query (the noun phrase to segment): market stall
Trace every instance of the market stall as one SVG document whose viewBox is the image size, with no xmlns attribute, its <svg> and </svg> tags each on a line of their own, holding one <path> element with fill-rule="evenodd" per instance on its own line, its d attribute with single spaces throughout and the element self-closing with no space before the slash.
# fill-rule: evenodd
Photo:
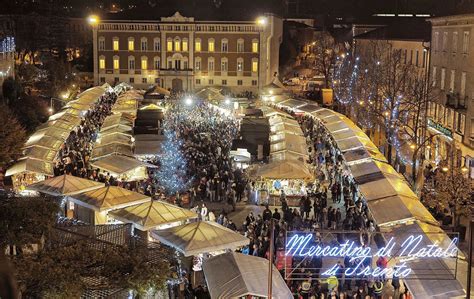
<svg viewBox="0 0 474 299">
<path fill-rule="evenodd" d="M 128 145 L 115 143 L 111 143 L 113 144 L 108 144 L 103 146 L 97 147 L 94 148 L 92 152 L 91 158 L 94 160 L 100 159 L 100 158 L 108 156 L 121 155 L 132 157 L 133 157 L 133 154 L 132 147 Z"/>
<path fill-rule="evenodd" d="M 99 169 L 109 173 L 113 176 L 124 181 L 135 181 L 148 178 L 147 168 L 156 168 L 157 166 L 134 159 L 136 158 L 120 155 L 109 155 L 98 159 L 91 163 L 92 166 Z"/>
<path fill-rule="evenodd" d="M 156 230 L 152 231 L 151 236 L 162 243 L 174 248 L 180 252 L 185 256 L 189 256 L 198 255 L 204 253 L 211 253 L 226 250 L 234 250 L 240 247 L 248 245 L 250 240 L 242 235 L 214 222 L 204 221 L 198 221 L 162 230 Z"/>
<path fill-rule="evenodd" d="M 23 192 L 27 186 L 39 181 L 44 180 L 49 176 L 53 176 L 53 164 L 49 162 L 30 158 L 26 157 L 21 159 L 17 161 L 14 165 L 7 169 L 5 176 L 12 176 L 14 190 L 19 190 L 17 191 Z"/>
<path fill-rule="evenodd" d="M 81 193 L 68 196 L 68 200 L 74 203 L 74 218 L 93 225 L 105 224 L 115 221 L 107 215 L 109 211 L 143 203 L 148 202 L 151 200 L 148 196 L 122 188 L 114 186 L 101 187 L 101 188 Z"/>
<path fill-rule="evenodd" d="M 252 296 L 252 298 L 267 298 L 268 294 L 269 266 L 269 261 L 263 258 L 234 252 L 230 252 L 206 259 L 203 264 L 203 268 L 209 290 L 212 298 L 219 299 L 238 298 Z M 272 269 L 272 298 L 279 299 L 284 299 L 293 298 L 293 296 L 277 268 L 273 264 Z"/>
<path fill-rule="evenodd" d="M 59 176 L 50 178 L 36 183 L 28 186 L 26 189 L 54 196 L 64 196 L 73 195 L 93 190 L 104 187 L 105 184 L 81 178 L 66 174 Z"/>
<path fill-rule="evenodd" d="M 197 214 L 187 209 L 182 208 L 163 201 L 155 200 L 151 200 L 151 201 L 136 205 L 130 206 L 125 208 L 114 210 L 109 213 L 110 216 L 120 221 L 127 223 L 131 223 L 138 229 L 142 231 L 148 231 L 154 229 L 161 229 L 176 226 L 184 223 L 185 221 L 198 218 Z"/>
</svg>

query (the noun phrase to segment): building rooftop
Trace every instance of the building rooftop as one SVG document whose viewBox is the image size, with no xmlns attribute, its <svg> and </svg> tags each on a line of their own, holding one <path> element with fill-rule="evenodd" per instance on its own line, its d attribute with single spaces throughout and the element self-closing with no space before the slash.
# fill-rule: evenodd
<svg viewBox="0 0 474 299">
<path fill-rule="evenodd" d="M 391 40 L 418 41 L 430 41 L 431 37 L 431 28 L 430 23 L 423 19 L 401 19 L 398 21 L 396 21 L 390 24 L 365 33 L 355 36 L 356 39 Z"/>
</svg>

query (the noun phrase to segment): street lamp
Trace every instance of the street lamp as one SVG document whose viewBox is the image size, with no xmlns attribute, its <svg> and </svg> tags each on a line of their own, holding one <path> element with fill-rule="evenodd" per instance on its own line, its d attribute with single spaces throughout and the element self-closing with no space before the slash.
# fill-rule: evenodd
<svg viewBox="0 0 474 299">
<path fill-rule="evenodd" d="M 225 98 L 224 103 L 227 105 L 229 105 L 231 102 L 229 98 Z"/>
<path fill-rule="evenodd" d="M 267 23 L 267 19 L 264 17 L 259 17 L 256 22 L 257 22 L 258 25 L 265 26 Z"/>
<path fill-rule="evenodd" d="M 99 21 L 99 17 L 95 15 L 90 15 L 88 18 L 88 23 L 92 25 L 96 25 Z"/>
<path fill-rule="evenodd" d="M 193 101 L 191 97 L 186 97 L 185 100 L 185 104 L 188 106 L 192 105 Z"/>
<path fill-rule="evenodd" d="M 443 168 L 442 166 L 442 171 L 445 172 L 446 172 L 450 169 L 448 167 L 444 166 Z"/>
</svg>

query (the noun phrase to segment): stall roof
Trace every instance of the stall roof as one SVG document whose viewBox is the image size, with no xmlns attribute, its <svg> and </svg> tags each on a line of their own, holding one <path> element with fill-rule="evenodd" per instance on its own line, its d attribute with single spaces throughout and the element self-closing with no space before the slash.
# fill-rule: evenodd
<svg viewBox="0 0 474 299">
<path fill-rule="evenodd" d="M 113 155 L 123 155 L 132 157 L 133 155 L 131 146 L 126 145 L 122 144 L 115 143 L 97 147 L 95 147 L 92 152 L 92 158 L 94 159 L 98 159 L 106 156 Z"/>
<path fill-rule="evenodd" d="M 287 118 L 292 116 L 288 115 L 288 117 L 282 117 L 278 115 L 274 115 L 276 116 L 269 117 L 269 121 L 270 126 L 272 126 L 280 124 L 284 124 L 294 126 L 300 128 L 300 125 L 295 119 L 291 118 Z"/>
<path fill-rule="evenodd" d="M 399 175 L 393 167 L 387 163 L 378 161 L 370 159 L 362 163 L 354 164 L 349 166 L 352 174 L 354 178 L 358 184 L 362 184 L 368 182 L 377 180 L 382 179 L 386 176 L 392 176 L 399 177 Z"/>
<path fill-rule="evenodd" d="M 124 113 L 120 113 L 116 114 L 113 114 L 107 117 L 102 125 L 101 130 L 106 130 L 114 127 L 121 126 L 130 127 L 130 130 L 133 126 L 133 119 L 130 114 Z"/>
<path fill-rule="evenodd" d="M 26 149 L 34 146 L 41 147 L 58 151 L 63 143 L 64 143 L 64 140 L 48 136 L 45 136 L 39 139 L 28 140 L 24 147 Z"/>
<path fill-rule="evenodd" d="M 98 101 L 99 97 L 103 95 L 106 91 L 106 90 L 107 89 L 102 86 L 97 86 L 88 89 L 78 95 L 77 99 L 75 100 L 78 104 L 83 105 L 90 105 Z"/>
<path fill-rule="evenodd" d="M 48 179 L 38 182 L 27 187 L 28 190 L 32 190 L 47 194 L 54 196 L 72 195 L 93 190 L 104 187 L 105 184 L 81 178 L 66 174 Z"/>
<path fill-rule="evenodd" d="M 296 110 L 309 113 L 312 113 L 317 111 L 321 109 L 319 108 L 322 108 L 315 104 L 308 104 L 297 108 Z"/>
<path fill-rule="evenodd" d="M 97 146 L 104 146 L 110 144 L 122 144 L 130 146 L 133 144 L 131 135 L 121 134 L 115 133 L 117 134 L 110 134 L 103 136 L 100 137 L 97 142 Z"/>
<path fill-rule="evenodd" d="M 161 151 L 161 146 L 163 141 L 155 141 L 141 140 L 137 140 L 135 141 L 134 154 L 137 155 L 155 155 L 160 153 Z"/>
<path fill-rule="evenodd" d="M 307 160 L 308 156 L 306 155 L 288 151 L 286 150 L 282 151 L 273 153 L 270 154 L 270 161 L 278 161 L 293 160 L 297 160 L 303 162 Z"/>
<path fill-rule="evenodd" d="M 355 149 L 349 150 L 343 153 L 344 158 L 346 162 L 350 165 L 352 165 L 358 163 L 362 163 L 372 159 L 384 162 L 388 162 L 387 161 L 384 155 L 382 154 L 377 150 L 362 148 L 357 148 Z"/>
<path fill-rule="evenodd" d="M 299 179 L 310 180 L 314 178 L 313 176 L 304 162 L 295 159 L 291 160 L 287 160 L 270 162 L 270 163 L 260 167 L 259 168 L 256 175 L 265 179 Z"/>
<path fill-rule="evenodd" d="M 153 229 L 161 225 L 179 222 L 196 218 L 199 216 L 194 212 L 162 201 L 152 200 L 148 202 L 112 211 L 110 215 L 116 219 L 126 223 L 132 223 L 141 230 L 146 231 Z"/>
<path fill-rule="evenodd" d="M 354 149 L 361 148 L 369 148 L 374 150 L 378 150 L 376 146 L 367 138 L 357 137 L 352 137 L 350 138 L 344 139 L 336 141 L 338 148 L 343 152 Z"/>
<path fill-rule="evenodd" d="M 122 208 L 129 206 L 143 203 L 152 200 L 148 196 L 119 187 L 115 186 L 106 186 L 101 188 L 70 196 L 70 200 L 77 204 L 94 210 L 98 212 Z"/>
<path fill-rule="evenodd" d="M 146 163 L 138 160 L 134 158 L 120 155 L 110 155 L 99 159 L 91 163 L 92 166 L 120 175 L 133 170 L 139 167 L 143 167 L 156 168 L 156 166 L 151 164 Z"/>
<path fill-rule="evenodd" d="M 408 184 L 404 179 L 400 177 L 384 176 L 384 178 L 379 180 L 363 183 L 365 184 L 359 184 L 359 188 L 364 197 L 367 202 L 384 198 L 395 196 L 404 196 L 413 198 L 417 198 L 415 193 L 411 190 Z"/>
<path fill-rule="evenodd" d="M 228 252 L 205 260 L 203 264 L 203 269 L 209 289 L 212 298 L 218 299 L 237 298 L 252 296 L 268 298 L 268 273 L 269 261 L 264 258 L 233 252 Z M 272 298 L 279 299 L 283 299 L 294 298 L 281 275 L 274 265 L 272 267 Z"/>
<path fill-rule="evenodd" d="M 157 239 L 161 242 L 178 250 L 186 256 L 190 256 L 228 249 L 235 249 L 239 247 L 248 245 L 250 240 L 242 235 L 214 222 L 204 221 L 198 221 L 162 230 L 154 230 L 151 234 L 153 238 Z"/>
<path fill-rule="evenodd" d="M 465 298 L 465 288 L 461 282 L 467 281 L 465 273 L 459 270 L 455 277 L 455 269 L 461 266 L 454 263 L 461 263 L 454 258 L 430 258 L 428 263 L 425 259 L 412 259 L 407 261 L 407 267 L 411 268 L 412 272 L 410 275 L 411 279 L 406 279 L 405 283 L 415 298 L 432 298 L 436 299 L 455 298 Z M 404 239 L 411 235 L 423 235 L 423 240 L 418 247 L 425 247 L 431 245 L 435 242 L 443 248 L 447 248 L 451 240 L 442 229 L 436 226 L 417 221 L 412 224 L 400 226 L 385 234 L 387 237 L 392 236 L 399 239 Z M 394 252 L 400 249 L 395 247 Z"/>
<path fill-rule="evenodd" d="M 14 165 L 7 169 L 5 176 L 9 176 L 14 175 L 21 173 L 33 173 L 45 175 L 53 175 L 53 164 L 48 162 L 29 158 L 26 158 L 18 161 Z"/>
<path fill-rule="evenodd" d="M 117 126 L 105 130 L 101 130 L 100 132 L 100 136 L 105 136 L 113 134 L 120 134 L 132 136 L 133 133 L 131 128 L 130 128 L 126 126 Z"/>
<path fill-rule="evenodd" d="M 197 92 L 195 95 L 201 98 L 203 98 L 209 100 L 214 100 L 221 101 L 225 99 L 225 97 L 221 92 L 221 90 L 213 87 L 204 87 L 204 88 Z"/>
<path fill-rule="evenodd" d="M 58 151 L 51 149 L 34 145 L 24 150 L 24 156 L 30 158 L 48 162 L 53 162 L 56 156 Z"/>
<path fill-rule="evenodd" d="M 112 109 L 113 112 L 122 112 L 135 113 L 138 108 L 138 99 L 120 98 L 119 98 L 113 106 Z"/>
<path fill-rule="evenodd" d="M 376 200 L 368 201 L 368 206 L 374 219 L 379 227 L 393 225 L 396 223 L 403 223 L 409 221 L 417 220 L 429 223 L 438 223 L 417 198 L 402 196 L 392 196 Z"/>
<path fill-rule="evenodd" d="M 70 130 L 60 129 L 62 128 L 57 128 L 53 126 L 36 132 L 28 138 L 28 140 L 25 146 L 33 145 L 34 144 L 38 141 L 46 136 L 52 137 L 64 141 L 68 138 L 70 134 Z"/>
<path fill-rule="evenodd" d="M 308 104 L 307 103 L 307 102 L 299 100 L 294 99 L 290 99 L 286 101 L 284 101 L 278 104 L 279 105 L 283 107 L 287 107 L 293 109 L 295 109 Z"/>
<path fill-rule="evenodd" d="M 271 132 L 275 134 L 284 134 L 286 133 L 296 135 L 303 136 L 303 133 L 300 127 L 298 125 L 298 127 L 285 123 L 279 123 L 270 127 Z"/>
<path fill-rule="evenodd" d="M 292 134 L 284 133 L 284 140 L 278 141 L 280 142 L 272 143 L 270 146 L 270 152 L 273 153 L 285 150 L 292 152 L 295 152 L 304 155 L 308 155 L 306 140 L 304 137 Z"/>
</svg>

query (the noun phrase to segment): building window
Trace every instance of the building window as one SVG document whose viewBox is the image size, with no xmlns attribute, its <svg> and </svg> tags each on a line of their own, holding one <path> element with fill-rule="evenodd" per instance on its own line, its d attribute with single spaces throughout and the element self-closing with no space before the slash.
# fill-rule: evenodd
<svg viewBox="0 0 474 299">
<path fill-rule="evenodd" d="M 209 85 L 213 85 L 214 83 L 213 79 L 209 79 L 208 83 L 209 81 Z"/>
<path fill-rule="evenodd" d="M 100 69 L 104 70 L 106 68 L 105 57 L 103 56 L 102 55 L 99 59 L 99 69 Z"/>
<path fill-rule="evenodd" d="M 455 76 L 455 70 L 451 70 L 450 79 L 450 90 L 448 91 L 453 92 L 454 92 L 454 88 Z"/>
<path fill-rule="evenodd" d="M 404 51 L 404 64 L 407 64 L 407 57 L 408 51 L 406 48 Z"/>
<path fill-rule="evenodd" d="M 147 51 L 147 40 L 146 38 L 142 38 L 141 41 L 141 51 Z"/>
<path fill-rule="evenodd" d="M 117 83 L 119 82 L 119 77 L 114 77 L 114 82 Z"/>
<path fill-rule="evenodd" d="M 458 42 L 458 33 L 456 30 L 454 33 L 453 31 L 452 44 L 452 53 L 456 53 L 457 52 Z"/>
<path fill-rule="evenodd" d="M 210 57 L 212 58 L 209 58 L 208 63 L 208 71 L 214 71 L 214 58 Z"/>
<path fill-rule="evenodd" d="M 256 73 L 257 71 L 258 73 L 258 62 L 257 60 L 253 60 L 252 63 L 252 72 Z"/>
<path fill-rule="evenodd" d="M 201 83 L 201 79 L 197 79 L 195 80 L 196 84 L 196 85 L 200 85 Z"/>
<path fill-rule="evenodd" d="M 113 59 L 113 66 L 114 70 L 119 70 L 120 68 L 119 62 L 119 58 L 118 56 L 114 56 Z"/>
<path fill-rule="evenodd" d="M 222 58 L 221 61 L 221 71 L 223 72 L 227 72 L 228 70 L 228 62 L 227 58 Z"/>
<path fill-rule="evenodd" d="M 175 49 L 173 49 L 177 52 L 181 51 L 181 40 L 179 39 L 175 39 L 174 43 Z"/>
<path fill-rule="evenodd" d="M 424 49 L 423 53 L 423 57 L 422 66 L 424 69 L 426 66 L 426 59 L 427 53 Z"/>
<path fill-rule="evenodd" d="M 158 84 L 160 83 L 160 79 L 159 78 L 155 78 L 155 83 Z"/>
<path fill-rule="evenodd" d="M 160 51 L 161 46 L 160 45 L 160 40 L 159 38 L 155 38 L 154 41 L 154 51 Z"/>
<path fill-rule="evenodd" d="M 222 85 L 227 85 L 227 80 L 223 79 L 225 80 L 222 80 Z"/>
<path fill-rule="evenodd" d="M 148 66 L 147 67 L 148 62 L 148 58 L 146 57 L 142 57 L 141 60 L 141 69 L 143 70 L 147 70 Z"/>
<path fill-rule="evenodd" d="M 244 40 L 242 39 L 238 39 L 237 44 L 237 52 L 242 53 L 244 52 Z"/>
<path fill-rule="evenodd" d="M 208 52 L 214 52 L 215 50 L 215 43 L 214 39 L 209 39 L 208 42 Z"/>
<path fill-rule="evenodd" d="M 252 39 L 252 52 L 254 53 L 258 53 L 258 49 L 259 45 L 258 40 L 254 39 L 253 41 Z"/>
<path fill-rule="evenodd" d="M 446 51 L 447 49 L 448 33 L 446 30 L 445 32 L 443 32 L 442 50 L 442 51 Z"/>
<path fill-rule="evenodd" d="M 441 74 L 440 89 L 443 90 L 445 89 L 445 68 L 442 68 L 441 70 Z"/>
<path fill-rule="evenodd" d="M 434 43 L 433 47 L 435 51 L 438 51 L 439 49 L 439 32 L 435 32 L 434 35 Z"/>
<path fill-rule="evenodd" d="M 252 80 L 252 86 L 256 86 L 257 84 L 257 80 Z"/>
<path fill-rule="evenodd" d="M 128 40 L 128 50 L 130 51 L 134 51 L 134 38 L 130 37 Z"/>
<path fill-rule="evenodd" d="M 462 72 L 461 76 L 460 91 L 460 97 L 462 101 L 465 97 L 466 80 L 466 72 Z"/>
<path fill-rule="evenodd" d="M 242 58 L 238 58 L 237 61 L 237 71 L 239 72 L 243 72 L 244 69 L 243 64 L 243 60 Z"/>
<path fill-rule="evenodd" d="M 200 71 L 201 69 L 201 61 L 200 57 L 197 57 L 195 61 L 195 69 L 196 71 Z"/>
<path fill-rule="evenodd" d="M 173 43 L 172 39 L 168 39 L 167 42 L 167 51 L 169 52 L 173 51 Z"/>
<path fill-rule="evenodd" d="M 195 50 L 196 52 L 200 52 L 201 50 L 201 39 L 196 39 L 195 42 Z"/>
<path fill-rule="evenodd" d="M 115 51 L 119 51 L 119 41 L 118 37 L 114 37 L 113 40 L 113 50 Z"/>
<path fill-rule="evenodd" d="M 154 68 L 155 70 L 159 70 L 160 68 L 160 58 L 158 57 L 154 57 Z"/>
<path fill-rule="evenodd" d="M 177 59 L 173 62 L 175 62 L 175 67 L 173 68 L 177 70 L 181 69 L 181 60 L 179 59 Z"/>
<path fill-rule="evenodd" d="M 437 76 L 437 67 L 435 66 L 433 66 L 432 79 L 432 87 L 435 87 L 436 86 Z"/>
<path fill-rule="evenodd" d="M 105 77 L 100 77 L 100 82 L 101 84 L 105 83 Z M 473 124 L 474 126 L 474 123 Z"/>
<path fill-rule="evenodd" d="M 188 66 L 188 62 L 189 61 L 185 60 L 183 62 L 183 69 L 187 70 L 189 67 Z"/>
<path fill-rule="evenodd" d="M 129 70 L 134 70 L 135 68 L 135 57 L 133 56 L 129 56 L 128 61 Z"/>
<path fill-rule="evenodd" d="M 417 49 L 416 52 L 415 64 L 418 68 L 419 64 L 419 52 Z"/>
<path fill-rule="evenodd" d="M 99 50 L 105 50 L 105 38 L 103 37 L 99 37 L 99 41 L 98 46 Z"/>
<path fill-rule="evenodd" d="M 142 83 L 145 84 L 147 83 L 147 78 L 142 78 Z"/>
<path fill-rule="evenodd" d="M 468 54 L 469 50 L 469 31 L 464 31 L 463 36 L 463 54 Z"/>
<path fill-rule="evenodd" d="M 221 42 L 221 52 L 228 52 L 228 40 L 226 39 L 222 39 Z"/>
<path fill-rule="evenodd" d="M 237 84 L 238 86 L 242 86 L 243 85 L 243 81 L 241 80 L 237 80 Z"/>
<path fill-rule="evenodd" d="M 168 60 L 168 69 L 172 69 L 173 68 L 173 64 L 172 60 Z"/>
<path fill-rule="evenodd" d="M 129 78 L 129 83 L 134 83 L 134 78 L 132 77 Z"/>
<path fill-rule="evenodd" d="M 410 59 L 409 64 L 412 65 L 413 63 L 413 50 L 411 50 L 410 53 Z"/>
<path fill-rule="evenodd" d="M 188 50 L 188 41 L 187 39 L 183 39 L 182 44 L 182 51 L 187 52 Z"/>
</svg>

